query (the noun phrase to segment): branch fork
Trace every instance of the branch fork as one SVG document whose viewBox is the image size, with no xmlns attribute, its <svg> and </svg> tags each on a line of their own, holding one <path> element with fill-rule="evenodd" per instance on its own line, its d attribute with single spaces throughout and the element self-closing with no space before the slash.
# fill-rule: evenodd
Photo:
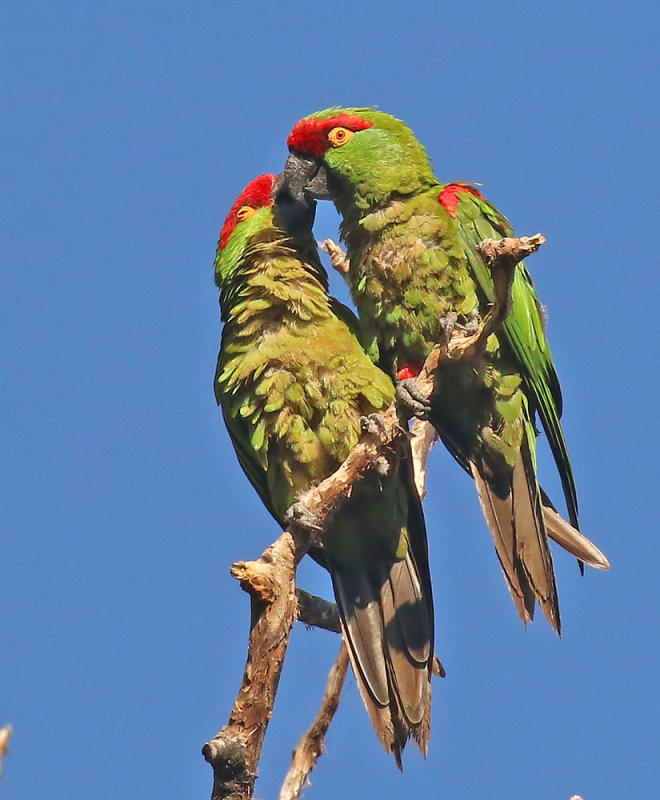
<svg viewBox="0 0 660 800">
<path fill-rule="evenodd" d="M 202 753 L 214 772 L 212 800 L 250 800 L 253 796 L 257 769 L 267 725 L 270 719 L 292 625 L 295 619 L 334 631 L 340 630 L 336 605 L 295 589 L 296 566 L 325 525 L 327 518 L 351 493 L 353 484 L 371 469 L 389 469 L 400 455 L 400 441 L 409 433 L 402 426 L 395 403 L 366 433 L 336 472 L 300 496 L 287 519 L 287 530 L 255 561 L 238 561 L 231 566 L 231 572 L 251 598 L 251 624 L 247 661 L 242 683 L 227 723 L 203 748 Z M 433 392 L 435 372 L 448 362 L 474 357 L 484 350 L 488 337 L 504 320 L 511 309 L 511 287 L 516 264 L 543 244 L 544 238 L 538 234 L 533 237 L 484 241 L 479 248 L 493 276 L 495 295 L 493 306 L 475 334 L 455 328 L 447 341 L 434 347 L 416 380 L 416 389 L 428 399 Z M 343 646 L 337 663 L 333 669 L 319 717 L 299 745 L 280 796 L 281 800 L 295 800 L 323 749 L 323 739 L 339 701 L 339 694 L 348 662 Z M 345 275 L 348 263 L 340 247 L 329 239 L 321 245 L 330 254 L 333 266 Z M 429 436 L 421 436 L 420 452 L 428 454 Z M 444 674 L 439 661 L 434 672 Z"/>
</svg>

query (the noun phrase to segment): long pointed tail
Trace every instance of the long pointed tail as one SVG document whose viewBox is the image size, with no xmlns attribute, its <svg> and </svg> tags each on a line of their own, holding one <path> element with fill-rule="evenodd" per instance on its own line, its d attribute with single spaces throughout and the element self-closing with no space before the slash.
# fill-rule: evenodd
<svg viewBox="0 0 660 800">
<path fill-rule="evenodd" d="M 524 437 L 518 459 L 511 473 L 507 491 L 495 490 L 488 478 L 488 470 L 478 462 L 471 462 L 471 468 L 481 503 L 509 589 L 519 614 L 526 624 L 533 618 L 534 604 L 537 600 L 547 619 L 557 633 L 561 632 L 560 614 L 552 558 L 548 544 L 545 522 L 546 514 L 542 507 L 533 454 L 530 448 L 528 440 Z"/>
<path fill-rule="evenodd" d="M 401 752 L 411 735 L 422 753 L 426 756 L 430 731 L 431 691 L 430 682 L 433 654 L 433 629 L 432 608 L 410 548 L 403 559 L 368 570 L 349 570 L 332 565 L 331 571 L 343 632 L 348 644 L 349 655 L 359 689 L 377 735 L 387 751 L 394 754 L 397 764 L 401 769 Z"/>
<path fill-rule="evenodd" d="M 581 531 L 566 520 L 558 513 L 547 494 L 541 488 L 541 499 L 543 507 L 543 519 L 548 537 L 576 557 L 581 564 L 586 564 L 596 569 L 605 570 L 610 568 L 609 560 L 599 547 L 585 536 Z M 425 464 L 436 430 L 432 423 L 418 420 L 413 427 L 416 432 L 415 444 L 420 453 L 415 460 L 415 479 L 422 495 L 425 490 Z M 512 595 L 522 618 L 529 622 L 531 612 L 526 606 L 525 598 L 532 597 L 532 612 L 534 603 L 532 590 L 528 590 L 524 577 L 513 581 Z M 443 441 L 452 455 L 468 474 L 475 475 L 480 473 L 476 463 L 471 464 L 448 436 L 444 435 Z M 488 495 L 479 491 L 481 504 L 491 530 L 498 528 Z M 511 565 L 502 563 L 505 574 L 512 571 Z M 487 477 L 485 471 L 483 481 L 487 483 Z M 497 531 L 497 538 L 501 537 L 502 533 Z M 498 548 L 498 554 L 502 548 Z"/>
<path fill-rule="evenodd" d="M 556 510 L 547 496 L 542 489 L 543 514 L 545 525 L 550 538 L 573 555 L 581 562 L 600 570 L 609 570 L 610 562 L 602 551 L 580 531 L 564 519 Z"/>
</svg>

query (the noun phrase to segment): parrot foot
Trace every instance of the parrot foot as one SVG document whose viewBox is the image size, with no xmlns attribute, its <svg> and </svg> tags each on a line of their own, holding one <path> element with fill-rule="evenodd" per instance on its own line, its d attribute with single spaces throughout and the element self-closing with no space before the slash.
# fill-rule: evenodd
<svg viewBox="0 0 660 800">
<path fill-rule="evenodd" d="M 322 527 L 316 524 L 316 516 L 308 507 L 303 500 L 299 499 L 287 509 L 284 518 L 284 522 L 287 527 L 291 525 L 298 526 L 306 530 L 314 533 L 318 533 L 323 531 Z"/>
<path fill-rule="evenodd" d="M 481 324 L 479 314 L 477 310 L 473 310 L 467 317 L 465 322 L 458 325 L 459 328 L 466 334 L 470 336 L 476 334 L 480 330 Z"/>
<path fill-rule="evenodd" d="M 407 378 L 396 382 L 396 397 L 397 407 L 401 414 L 408 418 L 414 417 L 424 420 L 428 420 L 431 409 L 431 404 L 428 398 L 418 390 L 415 378 Z"/>
<path fill-rule="evenodd" d="M 382 440 L 387 440 L 388 436 L 387 427 L 383 415 L 376 412 L 360 418 L 361 426 L 363 433 L 369 434 L 377 437 Z"/>
<path fill-rule="evenodd" d="M 444 342 L 449 342 L 457 325 L 457 313 L 453 311 L 449 311 L 446 315 L 438 320 L 439 324 L 443 331 L 444 335 Z"/>
<path fill-rule="evenodd" d="M 331 263 L 334 269 L 342 275 L 347 276 L 350 270 L 350 262 L 344 250 L 335 242 L 331 239 L 326 239 L 317 243 L 318 247 L 329 255 Z"/>
</svg>

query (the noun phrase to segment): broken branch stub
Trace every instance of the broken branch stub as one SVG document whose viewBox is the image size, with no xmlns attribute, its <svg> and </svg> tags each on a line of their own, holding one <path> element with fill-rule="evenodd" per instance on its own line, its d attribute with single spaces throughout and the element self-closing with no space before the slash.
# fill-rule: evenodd
<svg viewBox="0 0 660 800">
<path fill-rule="evenodd" d="M 251 596 L 251 624 L 247 660 L 242 683 L 227 724 L 215 737 L 204 745 L 202 753 L 213 769 L 214 778 L 212 800 L 249 800 L 253 795 L 257 769 L 267 725 L 270 719 L 289 638 L 290 629 L 296 615 L 295 569 L 297 552 L 303 549 L 300 539 L 285 531 L 264 553 L 261 558 L 251 562 L 238 562 L 232 566 L 232 573 Z"/>
</svg>

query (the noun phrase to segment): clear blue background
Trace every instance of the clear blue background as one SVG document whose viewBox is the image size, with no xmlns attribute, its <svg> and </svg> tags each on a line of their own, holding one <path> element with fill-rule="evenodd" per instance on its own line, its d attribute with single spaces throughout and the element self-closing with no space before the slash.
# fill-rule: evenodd
<svg viewBox="0 0 660 800">
<path fill-rule="evenodd" d="M 220 330 L 212 265 L 218 231 L 235 196 L 254 175 L 282 168 L 287 132 L 299 117 L 330 105 L 376 105 L 407 120 L 427 147 L 440 179 L 478 181 L 521 233 L 544 232 L 549 242 L 529 263 L 550 317 L 550 337 L 565 393 L 564 423 L 579 487 L 583 527 L 610 555 L 612 570 L 580 578 L 574 559 L 558 552 L 556 562 L 565 632 L 560 641 L 541 617 L 526 633 L 510 602 L 471 483 L 440 450 L 432 457 L 431 494 L 426 503 L 437 610 L 437 647 L 449 677 L 435 682 L 433 736 L 426 763 L 410 747 L 402 776 L 373 736 L 351 677 L 308 797 L 567 800 L 575 792 L 590 800 L 657 797 L 660 776 L 658 454 L 658 10 L 651 2 L 333 2 L 10 2 L 0 10 L 2 224 L 0 258 L 1 375 L 0 722 L 16 726 L 0 789 L 6 799 L 206 798 L 212 775 L 199 750 L 225 721 L 242 673 L 248 624 L 248 600 L 227 572 L 232 560 L 256 556 L 278 533 L 236 464 L 211 391 Z M 263 759 L 257 797 L 274 798 L 294 744 L 313 716 L 339 641 L 335 635 L 295 628 Z M 300 585 L 329 596 L 327 576 L 311 563 L 301 570 Z M 325 203 L 315 228 L 319 237 L 336 235 L 336 212 Z M 543 454 L 543 480 L 558 495 L 551 462 Z"/>
</svg>

